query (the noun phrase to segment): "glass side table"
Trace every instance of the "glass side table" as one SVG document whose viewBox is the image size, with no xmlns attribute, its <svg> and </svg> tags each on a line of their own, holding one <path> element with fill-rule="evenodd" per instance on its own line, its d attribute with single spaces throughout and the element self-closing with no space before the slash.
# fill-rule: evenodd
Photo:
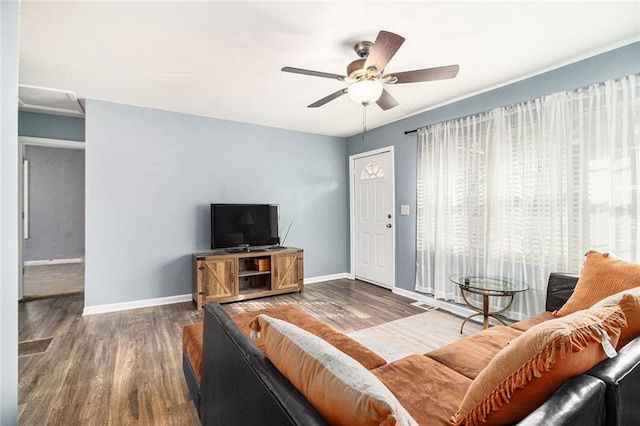
<svg viewBox="0 0 640 426">
<path fill-rule="evenodd" d="M 491 276 L 480 274 L 454 274 L 448 278 L 460 287 L 462 296 L 468 306 L 478 312 L 467 317 L 463 322 L 460 329 L 460 333 L 462 334 L 464 326 L 468 320 L 476 316 L 483 315 L 483 330 L 489 327 L 489 316 L 506 325 L 506 323 L 496 315 L 503 313 L 511 307 L 515 293 L 526 291 L 530 288 L 526 283 L 508 278 L 502 277 Z M 508 297 L 509 301 L 505 307 L 497 311 L 489 311 L 489 296 L 498 297 Z M 471 303 L 467 297 L 468 293 L 482 295 L 483 299 L 482 308 L 478 307 Z"/>
</svg>

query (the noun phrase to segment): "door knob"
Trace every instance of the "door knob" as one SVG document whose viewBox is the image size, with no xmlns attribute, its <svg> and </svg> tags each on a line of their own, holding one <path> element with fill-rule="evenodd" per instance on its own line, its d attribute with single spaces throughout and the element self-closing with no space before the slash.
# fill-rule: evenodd
<svg viewBox="0 0 640 426">
<path fill-rule="evenodd" d="M 387 223 L 386 226 L 387 228 L 391 228 L 392 226 L 392 224 L 391 223 Z"/>
</svg>

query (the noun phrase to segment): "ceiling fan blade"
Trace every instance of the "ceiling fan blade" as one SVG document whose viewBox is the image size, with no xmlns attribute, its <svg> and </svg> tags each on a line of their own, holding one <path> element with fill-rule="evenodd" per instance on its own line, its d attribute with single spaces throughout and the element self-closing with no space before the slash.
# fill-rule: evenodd
<svg viewBox="0 0 640 426">
<path fill-rule="evenodd" d="M 382 72 L 388 63 L 398 50 L 405 40 L 405 38 L 393 33 L 385 31 L 380 31 L 373 45 L 365 63 L 364 69 L 368 69 L 370 67 L 374 67 Z"/>
<path fill-rule="evenodd" d="M 343 88 L 309 105 L 308 104 L 308 108 L 314 108 L 319 107 L 343 95 L 348 92 L 348 88 Z"/>
<path fill-rule="evenodd" d="M 386 110 L 390 109 L 399 105 L 398 101 L 387 91 L 384 88 L 381 96 L 376 102 L 381 109 L 386 111 Z"/>
<path fill-rule="evenodd" d="M 455 78 L 457 76 L 459 69 L 459 65 L 446 66 L 417 70 L 395 73 L 391 74 L 397 78 L 396 84 L 420 82 L 438 80 Z"/>
<path fill-rule="evenodd" d="M 336 79 L 341 81 L 344 80 L 345 76 L 335 74 L 316 71 L 297 68 L 291 67 L 283 67 L 280 71 L 306 75 L 327 78 Z"/>
</svg>

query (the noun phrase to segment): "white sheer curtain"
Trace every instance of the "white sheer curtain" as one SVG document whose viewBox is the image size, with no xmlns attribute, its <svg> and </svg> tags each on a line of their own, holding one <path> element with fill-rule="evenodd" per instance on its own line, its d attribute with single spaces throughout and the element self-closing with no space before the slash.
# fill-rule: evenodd
<svg viewBox="0 0 640 426">
<path fill-rule="evenodd" d="M 447 279 L 453 273 L 483 273 L 520 279 L 530 285 L 530 290 L 519 295 L 507 315 L 515 319 L 523 318 L 543 311 L 549 273 L 555 271 L 580 272 L 586 250 L 591 248 L 609 252 L 627 260 L 640 262 L 640 78 L 634 75 L 573 91 L 559 93 L 520 104 L 430 126 L 418 131 L 417 198 L 417 258 L 416 291 L 433 294 L 435 298 L 462 302 L 458 287 Z"/>
</svg>

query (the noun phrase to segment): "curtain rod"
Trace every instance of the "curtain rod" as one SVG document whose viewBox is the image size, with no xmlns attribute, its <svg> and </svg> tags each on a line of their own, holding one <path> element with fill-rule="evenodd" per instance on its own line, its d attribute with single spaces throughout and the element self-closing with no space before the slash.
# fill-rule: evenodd
<svg viewBox="0 0 640 426">
<path fill-rule="evenodd" d="M 405 135 L 417 132 L 418 129 L 414 129 L 412 130 L 404 131 L 404 133 Z"/>
</svg>

